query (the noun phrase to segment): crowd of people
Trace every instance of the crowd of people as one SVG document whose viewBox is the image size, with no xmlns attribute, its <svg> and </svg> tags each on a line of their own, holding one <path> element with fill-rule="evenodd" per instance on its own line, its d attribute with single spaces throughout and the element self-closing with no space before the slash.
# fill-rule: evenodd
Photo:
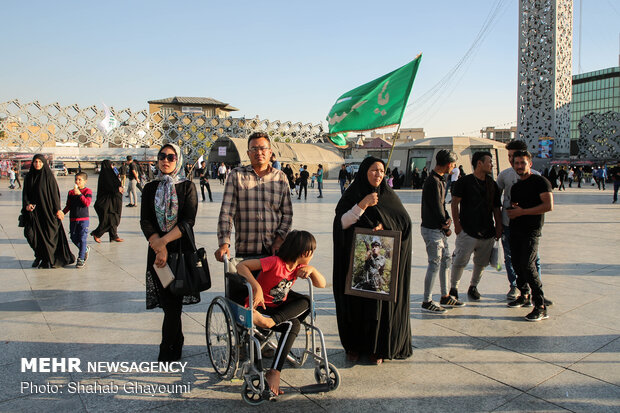
<svg viewBox="0 0 620 413">
<path fill-rule="evenodd" d="M 455 169 L 457 157 L 453 152 L 442 150 L 437 153 L 436 164 L 430 178 L 424 184 L 422 199 L 422 218 L 421 231 L 427 248 L 428 264 L 424 287 L 423 311 L 436 314 L 445 314 L 451 308 L 464 307 L 465 303 L 459 299 L 459 283 L 464 269 L 473 255 L 473 269 L 467 295 L 471 302 L 479 301 L 482 297 L 478 287 L 484 270 L 492 261 L 493 250 L 501 238 L 503 246 L 509 289 L 506 296 L 509 308 L 534 307 L 526 317 L 527 321 L 538 321 L 548 318 L 548 309 L 553 303 L 544 296 L 540 274 L 540 261 L 538 250 L 545 214 L 553 209 L 553 198 L 551 182 L 532 169 L 532 155 L 528 152 L 525 142 L 516 140 L 507 144 L 508 156 L 511 167 L 506 169 L 499 174 L 496 182 L 492 176 L 493 160 L 491 152 L 475 152 L 472 158 L 473 173 L 463 176 L 452 183 L 451 216 L 446 207 L 446 177 Z M 432 286 L 439 274 L 442 297 L 438 304 L 432 301 Z M 451 226 L 453 222 L 456 235 L 455 252 L 450 256 L 447 239 L 452 233 Z"/>
<path fill-rule="evenodd" d="M 166 265 L 169 253 L 190 248 L 180 239 L 193 236 L 199 196 L 191 175 L 198 176 L 203 202 L 206 188 L 212 203 L 209 177 L 225 175 L 223 197 L 218 218 L 216 260 L 231 256 L 233 232 L 236 257 L 244 259 L 238 268 L 254 289 L 254 303 L 246 303 L 255 310 L 256 325 L 282 332 L 273 363 L 266 378 L 273 395 L 282 394 L 279 386 L 283 355 L 288 352 L 310 307 L 309 298 L 289 290 L 297 278 L 309 278 L 316 287 L 326 287 L 325 277 L 310 264 L 317 240 L 309 232 L 293 230 L 292 194 L 307 197 L 307 186 L 311 176 L 305 164 L 295 173 L 289 165 L 281 166 L 272 153 L 269 135 L 254 132 L 248 139 L 249 165 L 228 169 L 225 164 L 185 168 L 180 147 L 166 143 L 157 154 L 157 165 L 145 172 L 130 156 L 118 167 L 109 161 L 102 161 L 94 206 L 100 223 L 91 234 L 98 244 L 107 232 L 111 242 L 123 242 L 118 233 L 126 184 L 130 197 L 128 207 L 136 207 L 141 190 L 140 226 L 149 246 L 146 261 L 146 309 L 162 308 L 164 313 L 158 361 L 180 360 L 184 341 L 181 319 L 183 306 L 200 302 L 200 294 L 174 295 L 161 282 L 155 270 Z M 535 322 L 548 318 L 548 307 L 554 304 L 544 295 L 540 274 L 540 258 L 538 252 L 545 214 L 553 209 L 552 182 L 531 168 L 533 159 L 524 142 L 514 140 L 507 145 L 510 167 L 492 178 L 493 158 L 490 152 L 476 152 L 472 158 L 473 174 L 465 175 L 453 151 L 439 150 L 433 170 L 422 172 L 421 231 L 428 257 L 421 310 L 432 314 L 446 314 L 450 308 L 465 307 L 458 287 L 466 266 L 473 256 L 473 271 L 466 294 L 472 304 L 482 299 L 478 288 L 485 268 L 492 260 L 493 250 L 502 242 L 509 289 L 506 297 L 510 308 L 533 307 L 525 319 Z M 387 170 L 383 160 L 368 156 L 355 175 L 349 165 L 342 165 L 338 178 L 342 195 L 335 209 L 333 225 L 333 288 L 340 341 L 350 362 L 355 363 L 363 359 L 378 366 L 385 359 L 405 359 L 412 354 L 410 319 L 410 290 L 412 247 L 412 221 L 395 190 L 403 174 Z M 78 247 L 77 268 L 83 267 L 88 259 L 89 208 L 93 196 L 86 173 L 79 171 L 62 210 L 59 187 L 44 156 L 36 155 L 24 181 L 22 214 L 19 223 L 35 255 L 33 267 L 53 268 L 75 263 L 63 225 L 64 215 L 70 214 L 70 240 Z M 392 253 L 399 254 L 394 301 L 347 294 L 347 274 L 352 271 L 351 253 L 355 246 L 355 231 L 359 228 L 369 231 L 395 231 L 400 234 L 400 248 Z M 432 301 L 432 288 L 438 275 L 441 287 L 439 303 Z M 319 164 L 314 176 L 322 198 L 323 167 Z M 447 238 L 456 233 L 455 251 L 451 256 Z M 448 190 L 452 195 L 449 212 L 445 204 Z M 620 171 L 613 171 L 614 182 L 620 183 Z"/>
</svg>

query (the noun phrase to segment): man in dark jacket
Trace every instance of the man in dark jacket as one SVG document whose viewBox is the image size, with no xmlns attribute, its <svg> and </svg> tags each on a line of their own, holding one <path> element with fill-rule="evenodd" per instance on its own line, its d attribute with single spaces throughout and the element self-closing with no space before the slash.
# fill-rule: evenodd
<svg viewBox="0 0 620 413">
<path fill-rule="evenodd" d="M 446 307 L 461 307 L 465 304 L 448 295 L 448 275 L 447 271 L 451 263 L 451 259 L 447 239 L 451 234 L 451 219 L 445 207 L 446 185 L 444 175 L 448 173 L 455 167 L 457 158 L 454 152 L 443 150 L 439 150 L 436 156 L 436 165 L 423 185 L 421 212 L 422 216 L 421 233 L 426 245 L 428 264 L 424 286 L 424 296 L 422 304 L 422 311 L 438 314 L 446 313 Z M 441 292 L 440 306 L 432 302 L 432 287 L 439 273 Z"/>
</svg>

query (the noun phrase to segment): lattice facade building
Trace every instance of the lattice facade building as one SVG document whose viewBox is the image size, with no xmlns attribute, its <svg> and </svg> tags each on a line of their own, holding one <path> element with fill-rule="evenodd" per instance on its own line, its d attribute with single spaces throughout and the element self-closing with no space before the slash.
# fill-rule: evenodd
<svg viewBox="0 0 620 413">
<path fill-rule="evenodd" d="M 568 157 L 570 148 L 570 112 L 572 69 L 572 18 L 573 4 L 572 0 L 519 0 L 519 50 L 518 83 L 518 138 L 526 141 L 531 152 L 536 153 L 538 149 L 538 138 L 543 137 L 554 137 L 554 156 Z"/>
<path fill-rule="evenodd" d="M 578 144 L 579 150 L 578 157 L 581 159 L 603 161 L 616 161 L 620 160 L 620 112 L 609 111 L 605 113 L 591 113 L 582 117 L 579 123 L 579 137 Z"/>
<path fill-rule="evenodd" d="M 0 152 L 40 152 L 45 148 L 70 143 L 83 147 L 114 148 L 157 148 L 168 142 L 177 143 L 183 150 L 187 160 L 194 160 L 204 154 L 208 155 L 209 148 L 219 137 L 245 138 L 254 131 L 262 131 L 268 133 L 274 142 L 316 143 L 324 141 L 322 126 L 299 123 L 201 115 L 157 112 L 149 113 L 145 110 L 135 112 L 125 108 L 116 112 L 113 108 L 109 109 L 121 125 L 107 134 L 100 131 L 96 126 L 105 116 L 104 110 L 95 106 L 81 108 L 77 105 L 62 106 L 57 103 L 43 105 L 36 101 L 22 104 L 19 100 L 0 103 Z"/>
</svg>

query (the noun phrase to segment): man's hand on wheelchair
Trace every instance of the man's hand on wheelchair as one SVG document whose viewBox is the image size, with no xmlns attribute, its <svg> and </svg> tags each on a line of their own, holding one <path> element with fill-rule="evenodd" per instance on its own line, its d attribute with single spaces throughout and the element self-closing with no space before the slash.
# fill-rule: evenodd
<svg viewBox="0 0 620 413">
<path fill-rule="evenodd" d="M 229 245 L 226 243 L 224 243 L 216 250 L 214 254 L 217 261 L 222 262 L 224 261 L 224 255 L 226 255 L 229 259 L 230 257 Z"/>
</svg>

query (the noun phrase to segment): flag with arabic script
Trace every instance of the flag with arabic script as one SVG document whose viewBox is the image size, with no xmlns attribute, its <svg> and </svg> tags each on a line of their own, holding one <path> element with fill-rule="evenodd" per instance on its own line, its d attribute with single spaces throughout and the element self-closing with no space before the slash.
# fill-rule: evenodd
<svg viewBox="0 0 620 413">
<path fill-rule="evenodd" d="M 327 117 L 330 135 L 337 134 L 342 132 L 371 130 L 400 124 L 421 59 L 421 53 L 411 62 L 391 72 L 341 95 L 331 109 Z"/>
<path fill-rule="evenodd" d="M 103 119 L 97 125 L 101 132 L 107 134 L 119 125 L 119 123 L 109 109 L 105 104 L 103 104 L 104 108 L 105 115 Z"/>
</svg>

